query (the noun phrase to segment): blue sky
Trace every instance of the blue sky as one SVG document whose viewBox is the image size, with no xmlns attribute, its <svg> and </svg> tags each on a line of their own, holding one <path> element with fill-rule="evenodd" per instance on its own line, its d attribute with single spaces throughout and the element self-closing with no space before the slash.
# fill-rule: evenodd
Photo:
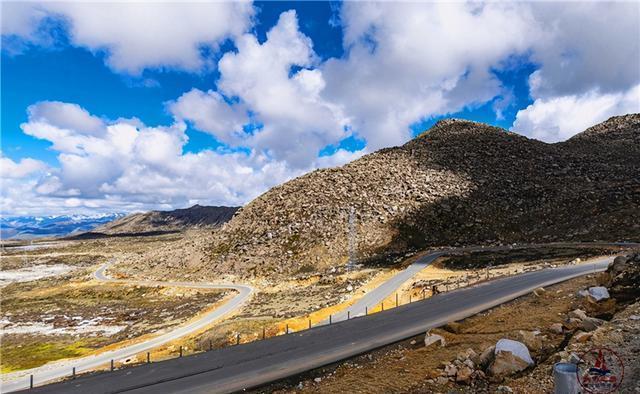
<svg viewBox="0 0 640 394">
<path fill-rule="evenodd" d="M 2 213 L 9 214 L 83 213 L 177 208 L 195 203 L 234 205 L 244 204 L 272 186 L 319 167 L 340 165 L 385 146 L 399 145 L 447 116 L 484 122 L 549 142 L 560 141 L 612 115 L 639 111 L 639 44 L 632 38 L 638 30 L 638 3 L 588 4 L 484 4 L 292 2 L 165 4 L 150 13 L 152 4 L 132 6 L 117 2 L 93 7 L 79 3 L 3 4 L 1 129 L 2 135 Z M 621 21 L 615 32 L 603 21 L 613 18 Z M 548 26 L 564 26 L 551 34 Z M 566 123 L 567 115 L 578 120 Z"/>
</svg>

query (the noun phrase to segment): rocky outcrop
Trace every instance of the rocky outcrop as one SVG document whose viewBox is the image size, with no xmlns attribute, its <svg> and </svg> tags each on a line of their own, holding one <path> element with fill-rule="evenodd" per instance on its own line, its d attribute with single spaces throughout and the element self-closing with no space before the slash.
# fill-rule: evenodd
<svg viewBox="0 0 640 394">
<path fill-rule="evenodd" d="M 619 256 L 614 261 L 607 269 L 605 281 L 609 288 L 609 292 L 618 302 L 625 303 L 634 302 L 640 300 L 640 253 L 636 253 L 628 256 Z"/>
<path fill-rule="evenodd" d="M 356 258 L 363 263 L 393 263 L 394 259 L 414 250 L 430 246 L 472 244 L 495 244 L 533 242 L 636 239 L 640 231 L 637 213 L 640 208 L 640 116 L 635 114 L 610 119 L 563 143 L 548 144 L 497 128 L 469 121 L 445 120 L 403 146 L 380 150 L 339 168 L 318 170 L 274 188 L 247 204 L 218 234 L 208 250 L 209 261 L 201 272 L 222 272 L 245 276 L 289 275 L 308 268 L 319 270 L 346 263 L 349 255 L 349 217 L 353 208 L 356 233 Z"/>
</svg>

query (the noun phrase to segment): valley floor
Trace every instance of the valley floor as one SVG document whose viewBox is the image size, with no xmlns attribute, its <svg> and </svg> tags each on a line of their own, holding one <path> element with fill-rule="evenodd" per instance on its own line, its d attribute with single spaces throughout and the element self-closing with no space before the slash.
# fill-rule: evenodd
<svg viewBox="0 0 640 394">
<path fill-rule="evenodd" d="M 109 273 L 119 279 L 203 280 L 190 271 L 190 267 L 199 264 L 202 248 L 212 231 L 195 231 L 148 237 L 115 238 L 64 242 L 41 248 L 17 249 L 5 248 L 0 261 L 3 272 L 13 272 L 38 267 L 66 266 L 68 270 L 35 280 L 22 279 L 4 284 L 0 330 L 3 373 L 35 367 L 62 358 L 72 358 L 92 353 L 107 346 L 112 348 L 141 336 L 181 324 L 221 301 L 226 294 L 221 291 L 189 290 L 157 286 L 151 287 L 97 282 L 90 276 L 97 266 L 111 259 L 116 261 Z M 204 330 L 154 349 L 150 356 L 154 360 L 176 357 L 180 346 L 186 354 L 258 339 L 262 337 L 283 334 L 287 329 L 297 331 L 327 320 L 331 314 L 345 309 L 369 291 L 387 280 L 420 255 L 416 255 L 397 267 L 364 267 L 348 272 L 340 267 L 331 267 L 323 271 L 310 271 L 276 283 L 266 278 L 254 278 L 250 283 L 257 291 L 250 301 L 238 312 Z M 569 263 L 580 263 L 575 259 L 609 252 L 599 247 L 584 248 L 558 247 L 541 252 L 537 250 L 522 250 L 502 252 L 478 252 L 440 259 L 401 286 L 396 293 L 384 301 L 385 309 L 431 295 L 435 291 L 445 291 L 492 278 Z M 129 360 L 117 360 L 118 364 L 139 362 L 147 356 L 142 354 Z M 402 384 L 403 388 L 412 389 L 419 381 L 412 380 L 411 384 Z M 234 278 L 221 275 L 220 281 L 233 282 Z M 379 311 L 384 306 L 378 305 L 369 312 Z M 405 381 L 399 378 L 394 384 Z"/>
</svg>

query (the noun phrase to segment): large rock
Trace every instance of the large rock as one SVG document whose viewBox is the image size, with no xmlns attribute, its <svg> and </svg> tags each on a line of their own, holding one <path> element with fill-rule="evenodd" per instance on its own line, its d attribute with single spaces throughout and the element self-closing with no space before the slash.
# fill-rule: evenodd
<svg viewBox="0 0 640 394">
<path fill-rule="evenodd" d="M 597 302 L 611 298 L 610 297 L 610 295 L 606 287 L 598 286 L 596 287 L 590 287 L 588 291 L 589 291 L 589 297 L 592 299 Z"/>
<path fill-rule="evenodd" d="M 525 369 L 534 364 L 534 362 L 530 355 L 529 351 L 523 343 L 507 339 L 500 339 L 496 345 L 494 359 L 488 369 L 488 371 L 493 378 L 498 381 L 505 377 L 524 370 Z"/>
<path fill-rule="evenodd" d="M 620 256 L 615 259 L 613 264 L 609 267 L 608 272 L 611 276 L 610 291 L 611 295 L 619 302 L 626 303 L 634 302 L 640 299 L 640 267 L 640 253 L 636 253 L 625 257 Z"/>
</svg>

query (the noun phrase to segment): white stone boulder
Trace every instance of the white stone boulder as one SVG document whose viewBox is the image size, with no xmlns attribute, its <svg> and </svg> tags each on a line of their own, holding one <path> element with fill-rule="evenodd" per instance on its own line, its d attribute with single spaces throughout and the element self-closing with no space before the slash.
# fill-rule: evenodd
<svg viewBox="0 0 640 394">
<path fill-rule="evenodd" d="M 530 355 L 528 348 L 523 343 L 513 340 L 503 338 L 498 341 L 495 346 L 495 355 L 501 352 L 510 352 L 515 356 L 527 362 L 527 364 L 532 365 L 534 364 L 534 362 Z"/>
<path fill-rule="evenodd" d="M 589 295 L 593 300 L 598 301 L 599 301 L 611 298 L 610 297 L 608 290 L 604 287 L 601 286 L 597 287 L 590 287 L 588 291 L 589 291 Z"/>
<path fill-rule="evenodd" d="M 521 371 L 534 364 L 534 362 L 530 355 L 529 351 L 523 343 L 517 341 L 506 339 L 500 339 L 495 346 L 495 354 L 494 359 L 488 369 L 489 373 L 498 381 L 505 377 Z"/>
</svg>

